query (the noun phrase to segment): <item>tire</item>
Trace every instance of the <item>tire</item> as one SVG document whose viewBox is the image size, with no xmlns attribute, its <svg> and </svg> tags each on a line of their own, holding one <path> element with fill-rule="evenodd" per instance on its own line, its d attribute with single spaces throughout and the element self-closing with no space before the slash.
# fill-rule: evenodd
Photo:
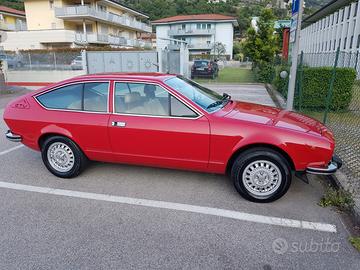
<svg viewBox="0 0 360 270">
<path fill-rule="evenodd" d="M 53 136 L 46 139 L 42 145 L 41 149 L 42 159 L 47 169 L 53 174 L 58 177 L 63 178 L 72 178 L 78 176 L 85 168 L 88 162 L 88 160 L 79 147 L 71 140 L 65 137 L 61 136 Z"/>
<path fill-rule="evenodd" d="M 253 202 L 265 203 L 272 202 L 282 197 L 290 187 L 292 175 L 290 166 L 287 160 L 279 153 L 269 148 L 261 147 L 257 147 L 245 151 L 237 157 L 232 166 L 231 173 L 231 177 L 234 183 L 236 189 L 241 196 L 246 199 Z"/>
</svg>

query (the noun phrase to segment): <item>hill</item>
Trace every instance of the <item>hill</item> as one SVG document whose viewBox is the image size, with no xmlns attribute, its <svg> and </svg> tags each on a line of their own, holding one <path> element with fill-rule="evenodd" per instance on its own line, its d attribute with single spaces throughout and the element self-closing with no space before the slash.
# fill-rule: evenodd
<svg viewBox="0 0 360 270">
<path fill-rule="evenodd" d="M 5 6 L 16 9 L 20 10 L 24 10 L 24 7 L 23 0 L 0 0 L 0 5 Z"/>
</svg>

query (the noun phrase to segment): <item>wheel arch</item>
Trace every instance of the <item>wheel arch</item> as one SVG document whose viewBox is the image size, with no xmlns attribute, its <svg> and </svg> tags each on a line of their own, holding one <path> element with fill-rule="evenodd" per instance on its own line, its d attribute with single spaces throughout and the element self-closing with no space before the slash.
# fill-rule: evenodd
<svg viewBox="0 0 360 270">
<path fill-rule="evenodd" d="M 42 148 L 43 143 L 47 140 L 45 139 L 47 139 L 51 137 L 58 136 L 64 137 L 70 140 L 77 145 L 82 152 L 84 152 L 76 141 L 72 137 L 62 133 L 53 132 L 49 132 L 47 133 L 43 133 L 38 139 L 38 144 L 40 151 Z"/>
<path fill-rule="evenodd" d="M 250 149 L 259 147 L 268 148 L 279 153 L 280 154 L 287 160 L 290 166 L 291 170 L 295 170 L 295 165 L 293 160 L 288 153 L 279 147 L 275 145 L 264 143 L 256 143 L 254 144 L 250 144 L 240 147 L 235 151 L 232 154 L 227 163 L 226 170 L 226 174 L 229 174 L 231 170 L 232 166 L 238 155 Z"/>
</svg>

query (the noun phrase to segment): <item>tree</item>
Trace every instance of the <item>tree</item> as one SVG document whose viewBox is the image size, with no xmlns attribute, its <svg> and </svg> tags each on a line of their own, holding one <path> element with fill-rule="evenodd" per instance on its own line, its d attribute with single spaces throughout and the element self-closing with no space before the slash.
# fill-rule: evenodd
<svg viewBox="0 0 360 270">
<path fill-rule="evenodd" d="M 226 49 L 224 44 L 220 42 L 215 42 L 213 46 L 213 50 L 216 57 L 219 58 L 225 54 L 226 53 Z"/>
<path fill-rule="evenodd" d="M 271 9 L 263 9 L 257 23 L 258 31 L 251 27 L 247 31 L 246 39 L 243 44 L 243 48 L 245 56 L 249 57 L 253 62 L 254 67 L 259 66 L 263 64 L 272 63 L 275 57 L 276 53 L 278 53 L 280 49 L 278 45 L 277 36 L 274 32 L 275 32 L 274 26 L 274 22 L 275 18 Z"/>
</svg>

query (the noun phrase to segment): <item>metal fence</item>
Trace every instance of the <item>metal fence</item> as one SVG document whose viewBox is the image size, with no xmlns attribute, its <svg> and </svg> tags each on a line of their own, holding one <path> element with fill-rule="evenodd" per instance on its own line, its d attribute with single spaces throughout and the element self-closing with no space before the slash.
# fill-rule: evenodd
<svg viewBox="0 0 360 270">
<path fill-rule="evenodd" d="M 55 51 L 43 52 L 38 52 L 34 51 L 32 52 L 9 52 L 3 57 L 6 62 L 9 70 L 78 70 L 83 69 L 81 56 L 81 52 L 75 51 L 71 51 L 59 52 Z"/>
<path fill-rule="evenodd" d="M 295 95 L 296 105 L 296 109 L 301 112 L 319 120 L 326 124 L 334 134 L 336 141 L 336 153 L 345 162 L 341 171 L 347 175 L 347 186 L 356 196 L 360 196 L 360 103 L 360 57 L 359 53 L 353 53 L 341 52 L 339 51 L 332 53 L 312 53 L 300 55 Z M 315 94 L 323 105 L 317 109 L 307 107 L 305 100 L 310 98 L 305 96 L 307 94 L 302 84 L 304 80 L 303 75 L 303 70 L 305 66 L 312 67 L 331 67 L 332 75 L 328 81 L 323 81 L 327 88 L 327 93 L 320 95 Z M 349 97 L 350 101 L 346 108 L 338 108 L 330 106 L 330 102 L 335 99 L 334 92 L 334 86 L 340 78 L 335 75 L 338 67 L 344 67 L 356 69 L 357 77 L 354 83 Z"/>
</svg>

